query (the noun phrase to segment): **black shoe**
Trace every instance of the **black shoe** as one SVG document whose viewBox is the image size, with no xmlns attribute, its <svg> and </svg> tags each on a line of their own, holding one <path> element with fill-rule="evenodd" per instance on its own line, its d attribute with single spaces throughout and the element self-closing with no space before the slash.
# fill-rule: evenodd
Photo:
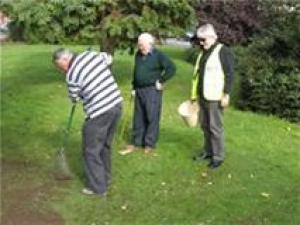
<svg viewBox="0 0 300 225">
<path fill-rule="evenodd" d="M 200 154 L 202 155 L 194 156 L 193 159 L 195 161 L 199 161 L 211 159 L 211 156 L 206 154 Z"/>
<path fill-rule="evenodd" d="M 208 164 L 208 168 L 209 167 L 213 169 L 215 169 L 221 166 L 223 162 L 224 161 L 217 160 L 213 160 Z"/>
</svg>

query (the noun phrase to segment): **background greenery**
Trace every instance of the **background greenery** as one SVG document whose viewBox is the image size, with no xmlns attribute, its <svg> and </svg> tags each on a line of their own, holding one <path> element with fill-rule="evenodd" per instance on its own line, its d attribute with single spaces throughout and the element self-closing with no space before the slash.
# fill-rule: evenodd
<svg viewBox="0 0 300 225">
<path fill-rule="evenodd" d="M 190 27 L 194 24 L 195 19 L 195 15 L 192 4 L 196 0 L 174 0 L 170 1 L 162 0 L 95 0 L 71 0 L 59 1 L 55 0 L 51 1 L 43 0 L 6 0 L 0 2 L 0 7 L 7 12 L 13 21 L 11 24 L 12 33 L 14 39 L 20 39 L 30 43 L 72 43 L 99 44 L 103 50 L 112 52 L 116 49 L 133 49 L 138 35 L 142 32 L 147 31 L 155 35 L 158 39 L 171 36 L 182 35 Z"/>
<path fill-rule="evenodd" d="M 51 65 L 51 53 L 58 46 L 9 44 L 2 47 L 2 53 L 1 96 L 1 132 L 2 142 L 1 161 L 6 164 L 17 165 L 14 170 L 3 170 L 2 202 L 2 211 L 4 215 L 11 210 L 13 213 L 11 219 L 23 212 L 24 208 L 31 209 L 34 214 L 52 209 L 63 218 L 64 224 L 79 225 L 157 225 L 246 225 L 298 225 L 300 220 L 300 194 L 299 190 L 300 180 L 300 129 L 298 125 L 289 123 L 272 116 L 264 116 L 229 108 L 225 113 L 226 150 L 227 154 L 225 163 L 219 170 L 213 171 L 207 169 L 207 162 L 198 163 L 192 162 L 192 157 L 199 152 L 203 143 L 202 135 L 199 128 L 191 129 L 186 127 L 176 111 L 179 104 L 188 98 L 192 71 L 192 65 L 186 62 L 184 49 L 162 48 L 174 61 L 177 67 L 177 74 L 167 85 L 164 93 L 160 140 L 157 150 L 157 156 L 149 157 L 140 152 L 123 157 L 117 153 L 127 142 L 132 112 L 129 101 L 130 85 L 133 63 L 133 56 L 116 53 L 113 69 L 125 99 L 123 115 L 114 141 L 113 162 L 113 181 L 107 200 L 84 196 L 79 192 L 84 185 L 84 180 L 81 157 L 81 125 L 84 119 L 82 111 L 78 106 L 67 150 L 70 165 L 76 176 L 73 182 L 54 182 L 52 175 L 53 167 L 53 158 L 62 141 L 62 135 L 71 105 L 68 99 L 63 76 Z M 27 195 L 32 196 L 29 204 L 22 205 L 21 193 L 27 192 L 29 183 L 34 186 Z M 74 51 L 86 50 L 86 46 L 70 46 Z M 41 187 L 49 191 L 50 195 L 45 196 L 39 191 Z M 17 205 L 13 207 L 12 199 L 16 199 Z M 124 125 L 125 133 L 120 132 Z M 55 224 L 53 219 L 49 224 Z"/>
<path fill-rule="evenodd" d="M 119 0 L 115 1 L 107 0 L 96 1 L 84 0 L 49 1 L 43 0 L 19 0 L 7 1 L 0 1 L 0 7 L 11 17 L 12 21 L 10 25 L 12 40 L 20 40 L 30 43 L 46 43 L 57 44 L 78 43 L 91 45 L 96 44 L 101 45 L 101 50 L 113 53 L 118 49 L 126 49 L 133 53 L 137 38 L 140 33 L 146 31 L 151 33 L 160 41 L 167 37 L 184 37 L 185 33 L 189 31 L 195 32 L 197 26 L 207 22 L 213 24 L 217 29 L 220 41 L 233 46 L 236 58 L 236 78 L 235 91 L 232 97 L 234 105 L 241 109 L 272 114 L 296 123 L 300 123 L 300 54 L 300 33 L 298 24 L 300 24 L 299 4 L 296 0 L 274 1 L 268 0 L 262 1 L 256 0 L 248 1 L 180 0 Z M 190 38 L 196 47 L 188 51 L 187 59 L 193 63 L 199 50 L 197 46 L 197 38 Z"/>
<path fill-rule="evenodd" d="M 1 223 L 6 224 L 96 225 L 155 225 L 298 225 L 300 220 L 300 151 L 300 122 L 299 36 L 299 4 L 297 0 L 279 1 L 245 1 L 141 0 L 99 1 L 79 0 L 53 1 L 21 0 L 2 0 L 0 6 L 13 20 L 11 27 L 12 40 L 20 40 L 26 43 L 83 44 L 69 47 L 79 52 L 91 46 L 97 50 L 100 43 L 102 49 L 115 53 L 113 69 L 125 100 L 123 114 L 115 138 L 113 156 L 113 182 L 107 199 L 90 198 L 82 195 L 80 191 L 84 184 L 81 156 L 81 127 L 84 117 L 82 110 L 78 107 L 66 153 L 76 180 L 69 182 L 57 182 L 52 177 L 55 152 L 61 145 L 63 132 L 71 105 L 68 100 L 63 76 L 56 71 L 51 63 L 51 53 L 59 46 L 49 45 L 32 45 L 9 43 L 1 46 Z M 159 39 L 170 36 L 180 36 L 186 31 L 195 29 L 196 22 L 212 22 L 217 28 L 222 41 L 231 44 L 236 57 L 236 75 L 234 89 L 231 95 L 232 103 L 240 109 L 263 112 L 266 116 L 231 108 L 225 111 L 226 151 L 226 162 L 218 171 L 207 170 L 206 162 L 196 163 L 191 158 L 200 151 L 203 141 L 200 129 L 188 129 L 176 112 L 179 103 L 189 98 L 192 66 L 187 60 L 187 51 L 176 48 L 161 48 L 176 62 L 177 74 L 167 85 L 164 96 L 160 139 L 156 157 L 147 157 L 141 152 L 123 157 L 116 152 L 126 145 L 131 132 L 132 106 L 129 99 L 133 62 L 133 57 L 116 49 L 129 49 L 133 52 L 137 35 L 143 31 L 150 31 Z M 293 123 L 278 119 L 271 114 L 293 121 Z M 190 62 L 198 50 L 192 50 Z"/>
<path fill-rule="evenodd" d="M 240 94 L 238 104 L 241 109 L 245 109 L 277 115 L 282 118 L 285 118 L 291 121 L 300 123 L 300 27 L 294 24 L 300 24 L 300 14 L 296 11 L 289 13 L 284 17 L 274 20 L 274 24 L 270 29 L 265 31 L 263 37 L 258 37 L 254 39 L 253 43 L 246 48 L 242 48 L 236 49 L 237 66 L 236 70 L 240 78 Z"/>
</svg>

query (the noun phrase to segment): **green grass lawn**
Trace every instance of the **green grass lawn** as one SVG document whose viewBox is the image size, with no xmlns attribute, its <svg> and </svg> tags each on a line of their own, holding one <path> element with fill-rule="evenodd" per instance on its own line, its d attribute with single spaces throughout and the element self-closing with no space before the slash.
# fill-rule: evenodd
<svg viewBox="0 0 300 225">
<path fill-rule="evenodd" d="M 126 54 L 117 54 L 114 63 L 114 72 L 125 99 L 123 115 L 115 138 L 113 156 L 113 182 L 107 199 L 102 199 L 84 196 L 80 192 L 84 182 L 81 154 L 81 127 L 84 117 L 81 106 L 77 108 L 67 153 L 70 165 L 76 176 L 75 180 L 70 182 L 54 182 L 51 172 L 53 168 L 53 158 L 62 141 L 62 135 L 71 105 L 68 99 L 63 76 L 57 72 L 51 63 L 51 54 L 56 46 L 40 45 L 6 45 L 1 47 L 1 136 L 2 146 L 1 157 L 3 166 L 2 175 L 2 216 L 7 218 L 12 208 L 12 199 L 18 199 L 18 193 L 31 191 L 30 204 L 23 205 L 32 211 L 46 214 L 51 210 L 62 220 L 61 224 L 76 225 L 234 225 L 300 225 L 300 127 L 271 116 L 264 116 L 229 108 L 225 113 L 226 161 L 220 169 L 213 171 L 207 169 L 206 162 L 196 163 L 191 160 L 192 156 L 198 153 L 203 143 L 201 130 L 197 128 L 187 128 L 177 113 L 177 106 L 189 96 L 190 81 L 193 67 L 184 60 L 184 50 L 165 48 L 165 52 L 172 57 L 177 67 L 177 75 L 165 87 L 160 139 L 155 157 L 144 156 L 141 152 L 126 156 L 121 156 L 116 152 L 125 145 L 130 133 L 130 122 L 132 115 L 129 99 L 133 57 Z M 46 189 L 45 195 L 39 196 L 35 188 Z M 74 50 L 84 50 L 86 46 L 75 46 Z M 125 134 L 120 133 L 125 126 Z"/>
</svg>

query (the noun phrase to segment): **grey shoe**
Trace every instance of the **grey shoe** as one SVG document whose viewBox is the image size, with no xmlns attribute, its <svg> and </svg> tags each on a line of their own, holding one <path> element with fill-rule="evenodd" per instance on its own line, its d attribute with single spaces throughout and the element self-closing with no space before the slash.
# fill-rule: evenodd
<svg viewBox="0 0 300 225">
<path fill-rule="evenodd" d="M 125 155 L 129 154 L 138 150 L 136 146 L 132 145 L 127 145 L 126 148 L 120 151 L 119 150 L 119 154 L 124 156 Z"/>
<path fill-rule="evenodd" d="M 95 192 L 88 188 L 83 188 L 81 192 L 83 194 L 88 195 L 92 195 L 97 194 Z"/>
<path fill-rule="evenodd" d="M 81 192 L 83 194 L 91 196 L 98 196 L 104 198 L 108 197 L 107 196 L 107 192 L 101 193 L 102 194 L 98 193 L 97 193 L 92 190 L 88 188 L 83 188 Z"/>
</svg>

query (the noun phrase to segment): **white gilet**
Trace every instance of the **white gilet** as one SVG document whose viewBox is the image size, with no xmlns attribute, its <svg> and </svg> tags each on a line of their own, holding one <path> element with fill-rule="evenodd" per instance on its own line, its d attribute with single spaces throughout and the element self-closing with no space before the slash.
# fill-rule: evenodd
<svg viewBox="0 0 300 225">
<path fill-rule="evenodd" d="M 203 91 L 204 97 L 206 100 L 213 101 L 217 101 L 221 99 L 223 95 L 224 85 L 224 73 L 220 59 L 220 57 L 219 53 L 223 45 L 221 44 L 217 44 L 217 45 L 214 49 L 211 54 L 208 58 L 205 67 L 203 76 Z"/>
</svg>

